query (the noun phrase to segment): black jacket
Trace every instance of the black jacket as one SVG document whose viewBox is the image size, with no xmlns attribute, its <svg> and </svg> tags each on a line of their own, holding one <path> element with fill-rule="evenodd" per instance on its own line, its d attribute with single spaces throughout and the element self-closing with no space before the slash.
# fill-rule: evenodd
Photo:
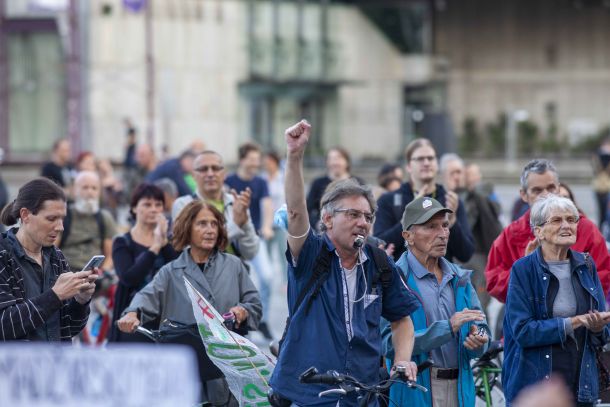
<svg viewBox="0 0 610 407">
<path fill-rule="evenodd" d="M 74 298 L 62 302 L 50 288 L 36 297 L 26 298 L 22 272 L 14 258 L 12 246 L 6 237 L 6 233 L 14 233 L 9 231 L 2 234 L 0 238 L 0 341 L 15 340 L 24 340 L 31 333 L 46 323 L 55 313 L 59 312 L 60 336 L 60 341 L 71 341 L 72 337 L 77 335 L 86 325 L 90 310 L 89 303 L 83 304 L 78 303 Z M 60 250 L 53 246 L 50 260 L 52 273 L 51 282 L 51 287 L 60 274 L 70 271 L 68 264 Z"/>
<path fill-rule="evenodd" d="M 374 236 L 395 245 L 394 257 L 396 261 L 405 250 L 401 221 L 405 206 L 415 198 L 410 183 L 404 183 L 398 190 L 383 194 L 378 201 L 378 207 L 373 232 Z M 460 200 L 456 215 L 456 223 L 451 227 L 446 258 L 452 261 L 454 258 L 462 262 L 467 262 L 474 252 L 474 242 L 463 202 Z M 436 184 L 436 191 L 433 197 L 442 204 L 446 205 L 446 192 L 442 185 Z"/>
</svg>

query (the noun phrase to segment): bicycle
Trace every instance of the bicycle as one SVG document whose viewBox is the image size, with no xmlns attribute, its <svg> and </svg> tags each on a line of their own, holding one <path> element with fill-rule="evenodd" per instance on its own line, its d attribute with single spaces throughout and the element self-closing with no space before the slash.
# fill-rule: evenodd
<svg viewBox="0 0 610 407">
<path fill-rule="evenodd" d="M 387 378 L 382 379 L 379 383 L 372 385 L 367 385 L 360 382 L 351 376 L 339 373 L 333 370 L 330 370 L 323 374 L 319 374 L 315 367 L 311 367 L 300 375 L 299 380 L 302 383 L 307 383 L 311 384 L 318 383 L 333 385 L 338 385 L 338 388 L 333 388 L 319 392 L 318 397 L 323 397 L 333 395 L 347 395 L 355 392 L 358 396 L 358 405 L 361 407 L 366 407 L 373 398 L 382 397 L 389 399 L 384 393 L 395 383 L 402 383 L 410 388 L 416 389 L 420 391 L 427 392 L 427 388 L 416 383 L 415 381 L 407 380 L 404 374 L 405 370 L 403 366 L 396 366 L 396 372 Z M 433 361 L 429 359 L 418 365 L 418 373 L 434 365 Z"/>
<path fill-rule="evenodd" d="M 502 391 L 500 377 L 501 377 L 502 369 L 497 358 L 499 354 L 503 351 L 503 342 L 499 340 L 497 341 L 492 341 L 488 349 L 473 365 L 473 374 L 475 382 L 475 392 L 477 397 L 484 402 L 486 407 L 490 407 L 495 406 L 493 402 L 495 397 L 503 406 L 504 396 Z"/>
</svg>

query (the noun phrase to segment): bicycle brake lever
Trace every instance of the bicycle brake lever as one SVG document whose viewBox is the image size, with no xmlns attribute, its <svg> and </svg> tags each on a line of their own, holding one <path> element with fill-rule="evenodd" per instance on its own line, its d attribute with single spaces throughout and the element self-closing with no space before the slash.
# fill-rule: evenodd
<svg viewBox="0 0 610 407">
<path fill-rule="evenodd" d="M 425 387 L 413 381 L 405 381 L 406 385 L 410 388 L 415 388 L 425 393 L 429 390 Z"/>
<path fill-rule="evenodd" d="M 324 397 L 324 396 L 336 394 L 345 395 L 347 394 L 347 391 L 341 388 L 334 388 L 336 389 L 331 389 L 323 391 L 318 394 L 318 397 Z"/>
</svg>

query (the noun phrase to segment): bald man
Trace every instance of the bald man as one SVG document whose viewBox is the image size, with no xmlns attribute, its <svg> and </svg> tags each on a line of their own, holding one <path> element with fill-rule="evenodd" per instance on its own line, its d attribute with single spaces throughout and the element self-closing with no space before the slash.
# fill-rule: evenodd
<svg viewBox="0 0 610 407">
<path fill-rule="evenodd" d="M 84 171 L 77 174 L 74 185 L 75 202 L 68 206 L 67 216 L 64 221 L 64 230 L 60 238 L 59 246 L 73 271 L 82 269 L 93 255 L 103 254 L 107 257 L 101 267 L 105 271 L 113 268 L 111 252 L 113 236 L 117 234 L 117 227 L 111 214 L 106 210 L 100 208 L 101 185 L 100 178 L 96 172 Z"/>
</svg>

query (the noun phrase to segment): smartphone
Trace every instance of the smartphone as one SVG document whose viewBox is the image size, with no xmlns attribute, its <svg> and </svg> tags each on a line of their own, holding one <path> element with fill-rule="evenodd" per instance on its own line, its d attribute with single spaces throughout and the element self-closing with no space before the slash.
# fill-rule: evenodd
<svg viewBox="0 0 610 407">
<path fill-rule="evenodd" d="M 88 271 L 93 269 L 94 268 L 101 266 L 105 259 L 105 255 L 94 255 L 87 263 L 83 268 L 82 271 Z"/>
</svg>

